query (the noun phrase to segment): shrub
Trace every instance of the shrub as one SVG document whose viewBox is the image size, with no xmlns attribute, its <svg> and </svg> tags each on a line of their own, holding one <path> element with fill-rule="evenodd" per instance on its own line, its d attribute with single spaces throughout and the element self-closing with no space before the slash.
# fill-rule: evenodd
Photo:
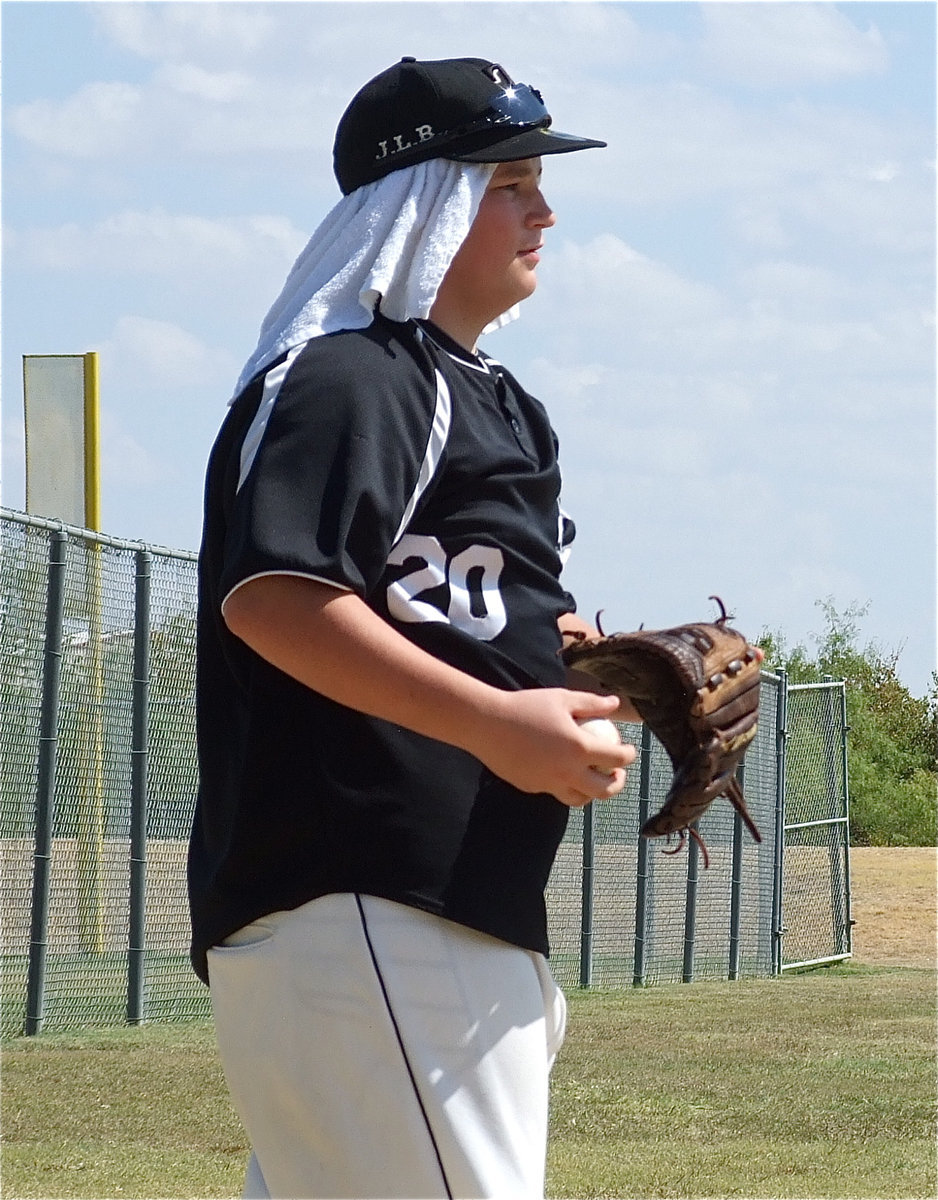
<svg viewBox="0 0 938 1200">
<path fill-rule="evenodd" d="M 785 668 L 791 683 L 818 682 L 826 675 L 846 681 L 851 841 L 859 845 L 936 845 L 936 817 L 938 813 L 938 676 L 934 676 L 928 697 L 914 698 L 899 680 L 896 668 L 900 651 L 885 651 L 874 642 L 861 649 L 857 648 L 858 620 L 867 610 L 854 604 L 841 614 L 829 599 L 817 603 L 825 615 L 826 629 L 817 639 L 818 650 L 814 656 L 801 644 L 789 650 L 781 634 L 765 631 L 760 639 L 769 669 Z"/>
</svg>

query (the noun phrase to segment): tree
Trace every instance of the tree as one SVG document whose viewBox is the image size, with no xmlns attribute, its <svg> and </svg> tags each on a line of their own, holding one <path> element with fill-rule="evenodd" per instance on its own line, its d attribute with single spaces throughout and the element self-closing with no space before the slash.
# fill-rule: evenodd
<svg viewBox="0 0 938 1200">
<path fill-rule="evenodd" d="M 897 664 L 901 650 L 885 650 L 874 642 L 859 649 L 859 620 L 866 615 L 867 607 L 853 604 L 840 614 L 830 597 L 817 603 L 825 618 L 825 630 L 814 638 L 818 646 L 814 655 L 802 643 L 789 649 L 781 633 L 765 631 L 759 640 L 769 669 L 786 669 L 790 683 L 820 682 L 826 674 L 845 681 L 849 732 L 848 753 L 851 811 L 851 840 L 858 845 L 934 845 L 936 841 L 936 813 L 938 794 L 938 675 L 933 674 L 930 691 L 924 698 L 913 697 L 897 676 Z"/>
</svg>

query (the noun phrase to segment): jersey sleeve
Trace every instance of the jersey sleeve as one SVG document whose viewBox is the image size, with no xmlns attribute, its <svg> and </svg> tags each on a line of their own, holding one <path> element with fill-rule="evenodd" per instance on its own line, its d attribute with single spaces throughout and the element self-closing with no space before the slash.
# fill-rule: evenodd
<svg viewBox="0 0 938 1200">
<path fill-rule="evenodd" d="M 426 486 L 428 447 L 432 441 L 437 397 L 434 376 L 407 355 L 382 352 L 367 340 L 318 338 L 269 373 L 253 418 L 232 453 L 229 494 L 229 509 L 219 593 L 224 600 L 245 581 L 266 574 L 293 574 L 311 577 L 366 597 L 381 577 L 391 549 L 422 485 Z"/>
</svg>

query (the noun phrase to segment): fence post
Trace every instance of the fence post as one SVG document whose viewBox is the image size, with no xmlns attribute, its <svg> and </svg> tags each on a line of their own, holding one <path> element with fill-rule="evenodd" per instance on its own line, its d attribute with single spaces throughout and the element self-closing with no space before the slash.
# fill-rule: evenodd
<svg viewBox="0 0 938 1200">
<path fill-rule="evenodd" d="M 150 586 L 152 555 L 149 551 L 141 550 L 136 552 L 131 770 L 130 872 L 127 1020 L 129 1024 L 141 1024 L 145 1017 L 145 920 L 146 898 L 148 725 L 150 661 Z"/>
<path fill-rule="evenodd" d="M 844 949 L 847 953 L 852 954 L 852 930 L 854 922 L 852 916 L 851 875 L 850 866 L 850 822 L 848 752 L 848 736 L 849 732 L 846 693 L 846 684 L 843 680 L 840 687 L 841 743 L 844 825 L 845 902 L 846 942 Z"/>
<path fill-rule="evenodd" d="M 42 690 L 38 752 L 38 770 L 36 800 L 36 821 L 26 1013 L 24 1031 L 28 1037 L 41 1032 L 44 1013 L 44 1005 L 55 778 L 57 752 L 67 535 L 61 530 L 55 530 L 50 534 Z"/>
<path fill-rule="evenodd" d="M 782 969 L 782 939 L 785 931 L 783 924 L 783 902 L 785 831 L 787 729 L 788 711 L 788 678 L 786 669 L 780 669 L 778 673 L 779 683 L 777 696 L 776 735 L 776 772 L 775 832 L 772 931 L 772 974 L 780 974 Z"/>
<path fill-rule="evenodd" d="M 85 698 L 86 728 L 78 743 L 80 780 L 77 799 L 77 828 L 76 847 L 79 884 L 77 901 L 81 945 L 85 952 L 101 955 L 106 945 L 104 886 L 105 800 L 104 668 L 103 659 L 103 548 L 99 542 L 85 543 L 84 584 L 84 601 L 88 624 L 85 660 L 87 674 Z"/>
<path fill-rule="evenodd" d="M 849 839 L 849 833 L 844 824 L 843 799 L 839 777 L 843 764 L 843 734 L 840 739 L 840 746 L 835 745 L 835 731 L 836 725 L 834 691 L 838 686 L 832 675 L 826 674 L 821 677 L 824 684 L 824 741 L 825 769 L 829 818 L 841 822 L 828 826 L 828 847 L 831 894 L 831 912 L 833 952 L 839 954 L 847 951 L 848 919 L 845 876 L 846 844 Z M 839 689 L 843 695 L 844 686 L 841 681 Z"/>
<path fill-rule="evenodd" d="M 687 877 L 685 899 L 684 949 L 683 956 L 682 983 L 692 983 L 694 978 L 694 964 L 696 925 L 696 913 L 699 866 L 699 848 L 697 840 L 692 837 L 688 837 Z M 691 827 L 696 830 L 699 824 L 695 821 Z"/>
<path fill-rule="evenodd" d="M 739 813 L 734 811 L 732 847 L 729 946 L 728 980 L 738 980 L 740 972 L 740 938 L 741 916 L 742 866 L 743 853 L 742 848 L 743 828 L 742 819 Z M 745 764 L 740 762 L 736 774 L 741 788 L 744 787 Z"/>
<path fill-rule="evenodd" d="M 590 802 L 583 809 L 582 879 L 581 884 L 581 925 L 580 948 L 580 969 L 579 984 L 581 988 L 590 988 L 592 981 L 593 920 L 593 881 L 595 854 L 594 847 L 594 803 Z"/>
<path fill-rule="evenodd" d="M 647 905 L 649 839 L 638 836 L 637 870 L 633 972 L 633 986 L 644 986 L 647 973 Z M 649 727 L 643 721 L 641 730 L 638 828 L 642 828 L 649 815 L 650 796 L 651 756 L 652 745 Z"/>
</svg>

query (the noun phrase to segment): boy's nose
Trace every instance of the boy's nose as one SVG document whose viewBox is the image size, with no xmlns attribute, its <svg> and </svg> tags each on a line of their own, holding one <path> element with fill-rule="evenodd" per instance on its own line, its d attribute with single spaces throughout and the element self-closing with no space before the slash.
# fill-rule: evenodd
<svg viewBox="0 0 938 1200">
<path fill-rule="evenodd" d="M 556 216 L 541 193 L 538 193 L 539 203 L 532 212 L 530 219 L 531 223 L 541 228 L 551 228 L 556 222 Z"/>
</svg>

